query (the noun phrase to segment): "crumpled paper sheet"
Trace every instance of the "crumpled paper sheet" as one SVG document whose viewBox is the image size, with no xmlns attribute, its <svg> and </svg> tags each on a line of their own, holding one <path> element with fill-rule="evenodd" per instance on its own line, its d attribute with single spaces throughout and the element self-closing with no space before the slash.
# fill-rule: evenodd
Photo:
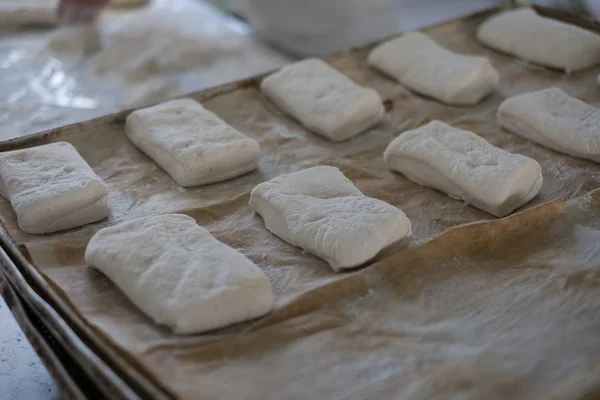
<svg viewBox="0 0 600 400">
<path fill-rule="evenodd" d="M 498 105 L 506 96 L 554 85 L 585 101 L 597 104 L 596 69 L 571 76 L 525 64 L 481 47 L 474 39 L 474 29 L 482 19 L 471 18 L 429 30 L 437 42 L 459 52 L 487 55 L 501 74 L 500 89 L 492 96 L 474 108 L 449 107 L 415 95 L 366 66 L 364 50 L 335 56 L 332 64 L 359 83 L 374 88 L 383 96 L 389 109 L 383 122 L 368 132 L 344 143 L 332 143 L 311 133 L 276 109 L 254 86 L 216 96 L 203 104 L 236 128 L 261 142 L 262 155 L 258 171 L 227 182 L 190 189 L 181 188 L 125 138 L 122 121 L 84 124 L 59 138 L 71 142 L 109 186 L 112 214 L 106 221 L 63 233 L 45 236 L 24 235 L 16 226 L 14 214 L 5 200 L 0 205 L 0 219 L 52 284 L 110 344 L 119 348 L 172 396 L 181 399 L 276 398 L 521 399 L 543 398 L 564 399 L 584 398 L 600 386 L 600 191 L 600 165 L 553 152 L 501 130 L 494 117 Z M 150 321 L 126 299 L 106 277 L 85 265 L 83 255 L 88 240 L 98 228 L 138 216 L 181 211 L 191 216 L 223 242 L 242 251 L 267 273 L 276 294 L 274 313 L 264 318 L 204 335 L 175 336 Z M 399 206 L 412 221 L 414 237 L 411 247 L 353 273 L 334 274 L 325 262 L 286 243 L 269 233 L 247 204 L 252 187 L 275 176 L 317 165 L 337 165 L 365 194 Z M 535 158 L 542 166 L 545 182 L 539 195 L 518 214 L 501 220 L 386 170 L 382 157 L 386 145 L 401 132 L 434 119 L 476 132 L 497 146 Z M 538 206 L 556 198 L 567 200 L 565 214 L 560 201 Z"/>
</svg>

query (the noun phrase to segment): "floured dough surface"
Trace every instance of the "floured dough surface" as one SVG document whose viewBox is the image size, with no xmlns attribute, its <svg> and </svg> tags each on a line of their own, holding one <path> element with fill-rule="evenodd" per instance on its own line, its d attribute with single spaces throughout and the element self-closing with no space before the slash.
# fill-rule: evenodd
<svg viewBox="0 0 600 400">
<path fill-rule="evenodd" d="M 0 153 L 0 194 L 10 201 L 17 215 L 19 227 L 26 233 L 37 234 L 49 233 L 74 228 L 106 218 L 109 214 L 108 191 L 106 186 L 71 144 L 64 142 L 59 142 L 46 145 Z"/>
<path fill-rule="evenodd" d="M 11 0 L 13 1 L 0 0 L 0 28 L 9 27 L 13 27 L 31 25 L 53 25 L 58 23 L 57 11 L 59 0 Z"/>
<path fill-rule="evenodd" d="M 411 237 L 411 223 L 401 210 L 382 201 L 365 196 L 336 167 L 320 166 L 278 177 L 257 186 L 251 192 L 250 205 L 264 220 L 267 229 L 290 244 L 304 249 L 328 262 L 335 272 L 362 265 L 370 260 L 383 250 L 399 249 L 408 245 Z"/>
<path fill-rule="evenodd" d="M 424 34 L 417 32 L 412 32 L 377 46 L 368 56 L 368 63 L 375 68 L 390 76 L 406 87 L 417 92 L 448 104 L 465 105 L 473 105 L 492 92 L 499 80 L 499 75 L 490 62 L 484 57 L 464 55 L 455 53 L 440 46 Z"/>
<path fill-rule="evenodd" d="M 218 241 L 204 228 L 197 225 L 195 220 L 185 215 L 174 214 L 146 217 L 99 230 L 88 244 L 85 256 L 86 262 L 102 272 L 117 285 L 128 298 L 157 324 L 169 326 L 175 333 L 185 334 L 200 333 L 264 315 L 272 309 L 274 297 L 269 279 L 255 264 L 238 251 Z"/>
<path fill-rule="evenodd" d="M 262 92 L 281 109 L 303 124 L 306 128 L 327 138 L 334 141 L 342 141 L 350 138 L 366 130 L 381 120 L 385 112 L 380 96 L 373 89 L 363 88 L 329 65 L 319 59 L 309 59 L 283 67 L 277 72 L 263 79 L 260 86 Z"/>
<path fill-rule="evenodd" d="M 224 122 L 217 116 L 192 99 L 177 99 L 132 112 L 126 120 L 126 133 L 130 140 L 161 167 L 168 172 L 179 185 L 187 187 L 211 183 L 233 178 L 256 169 L 260 156 L 260 148 L 258 142 L 249 138 Z"/>
<path fill-rule="evenodd" d="M 409 179 L 421 185 L 437 189 L 448 194 L 451 198 L 462 199 L 467 203 L 499 217 L 505 216 L 532 199 L 540 190 L 543 180 L 540 166 L 535 160 L 522 155 L 509 153 L 490 144 L 482 138 L 471 132 L 455 128 L 439 121 L 433 121 L 419 128 L 402 133 L 390 143 L 384 154 L 384 160 L 389 169 L 401 173 Z"/>
<path fill-rule="evenodd" d="M 477 39 L 487 46 L 530 62 L 566 71 L 567 73 L 588 68 L 600 63 L 600 36 L 596 34 L 576 26 L 541 16 L 531 9 L 526 8 L 508 11 L 492 17 L 480 25 L 477 31 Z"/>
<path fill-rule="evenodd" d="M 600 163 L 600 109 L 570 96 L 559 88 L 554 87 L 523 94 L 505 100 L 498 109 L 497 118 L 500 125 L 512 132 L 526 139 L 559 152 L 594 161 Z"/>
</svg>

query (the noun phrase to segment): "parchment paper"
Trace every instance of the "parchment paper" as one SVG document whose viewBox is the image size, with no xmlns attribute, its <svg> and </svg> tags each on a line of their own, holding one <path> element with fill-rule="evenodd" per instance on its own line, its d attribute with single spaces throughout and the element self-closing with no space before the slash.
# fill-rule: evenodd
<svg viewBox="0 0 600 400">
<path fill-rule="evenodd" d="M 389 109 L 384 121 L 368 132 L 344 143 L 332 143 L 309 132 L 277 110 L 254 86 L 214 97 L 203 104 L 227 122 L 261 143 L 262 156 L 258 171 L 227 182 L 191 189 L 183 189 L 125 139 L 122 120 L 98 127 L 82 125 L 80 131 L 57 138 L 71 142 L 110 188 L 111 215 L 107 221 L 51 236 L 28 236 L 19 231 L 9 203 L 0 203 L 1 220 L 47 278 L 94 328 L 173 396 L 182 399 L 272 398 L 525 399 L 541 398 L 572 399 L 593 395 L 600 385 L 600 191 L 600 165 L 553 152 L 501 130 L 494 119 L 498 104 L 507 96 L 554 85 L 583 100 L 598 105 L 597 69 L 570 76 L 525 64 L 481 47 L 474 39 L 474 30 L 482 18 L 470 18 L 431 29 L 428 33 L 441 44 L 458 52 L 487 55 L 501 74 L 500 89 L 475 108 L 448 107 L 412 93 L 365 66 L 365 50 L 332 57 L 332 64 L 359 83 L 379 91 Z M 98 228 L 138 216 L 181 211 L 193 217 L 222 242 L 241 250 L 266 272 L 274 287 L 277 302 L 271 316 L 208 334 L 181 337 L 151 323 L 100 273 L 86 266 L 82 258 L 88 240 Z M 322 261 L 272 236 L 247 204 L 250 190 L 257 184 L 275 176 L 317 165 L 337 165 L 365 194 L 399 206 L 412 221 L 414 236 L 412 247 L 350 274 L 336 274 Z M 421 187 L 386 169 L 382 157 L 385 147 L 398 134 L 434 119 L 439 119 L 460 128 L 472 130 L 499 147 L 535 158 L 543 166 L 544 184 L 540 194 L 520 213 L 501 220 L 433 190 Z M 565 214 L 560 200 L 539 206 L 555 198 L 567 200 Z"/>
</svg>

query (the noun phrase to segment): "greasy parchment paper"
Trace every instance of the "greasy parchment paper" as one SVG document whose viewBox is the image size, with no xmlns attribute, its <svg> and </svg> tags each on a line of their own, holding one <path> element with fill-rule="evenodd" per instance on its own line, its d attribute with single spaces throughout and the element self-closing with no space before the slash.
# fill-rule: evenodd
<svg viewBox="0 0 600 400">
<path fill-rule="evenodd" d="M 389 109 L 383 122 L 368 132 L 344 143 L 332 143 L 311 133 L 277 110 L 253 85 L 217 95 L 202 103 L 230 124 L 261 143 L 262 156 L 258 171 L 231 181 L 192 189 L 181 188 L 125 138 L 122 118 L 84 124 L 51 136 L 52 140 L 69 140 L 109 186 L 112 215 L 106 221 L 55 235 L 31 236 L 18 231 L 13 211 L 7 201 L 0 202 L 0 216 L 5 227 L 56 290 L 72 304 L 74 309 L 106 340 L 173 397 L 184 399 L 280 398 L 397 398 L 416 399 L 585 398 L 600 387 L 600 191 L 600 165 L 544 149 L 500 129 L 494 117 L 499 103 L 508 96 L 553 85 L 589 103 L 600 105 L 595 79 L 598 68 L 571 76 L 525 64 L 482 47 L 474 40 L 474 30 L 482 19 L 479 15 L 428 29 L 433 39 L 455 51 L 488 56 L 502 76 L 498 92 L 474 108 L 460 108 L 443 105 L 410 92 L 366 66 L 364 49 L 340 54 L 329 59 L 334 66 L 359 83 L 379 91 Z M 241 250 L 267 273 L 277 296 L 271 316 L 204 335 L 176 336 L 150 322 L 102 274 L 86 266 L 82 256 L 89 238 L 101 227 L 140 216 L 173 212 L 187 213 L 224 243 Z M 414 236 L 411 247 L 353 273 L 334 274 L 325 262 L 286 243 L 266 231 L 263 222 L 247 205 L 251 188 L 272 177 L 317 165 L 337 165 L 364 193 L 400 207 L 412 221 Z M 545 183 L 539 195 L 520 212 L 502 221 L 433 190 L 421 187 L 386 169 L 381 154 L 396 135 L 436 118 L 461 128 L 472 130 L 500 148 L 534 157 L 542 166 Z"/>
</svg>

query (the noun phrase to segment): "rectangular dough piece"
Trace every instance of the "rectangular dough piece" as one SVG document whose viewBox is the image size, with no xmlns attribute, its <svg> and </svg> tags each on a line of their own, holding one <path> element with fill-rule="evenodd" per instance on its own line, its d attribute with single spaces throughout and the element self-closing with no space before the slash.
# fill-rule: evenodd
<svg viewBox="0 0 600 400">
<path fill-rule="evenodd" d="M 541 16 L 531 9 L 527 8 L 503 12 L 490 18 L 481 24 L 476 34 L 479 41 L 492 48 L 530 62 L 566 71 L 567 73 L 592 67 L 600 62 L 600 36 L 592 32 L 576 26 Z"/>
<path fill-rule="evenodd" d="M 382 101 L 378 93 L 368 88 L 363 88 L 329 65 L 319 59 L 309 59 L 286 66 L 262 80 L 260 87 L 261 91 L 282 110 L 297 120 L 308 129 L 333 141 L 342 141 L 353 137 L 371 127 L 381 120 L 385 112 Z"/>
<path fill-rule="evenodd" d="M 260 148 L 258 142 L 246 136 L 227 124 L 217 116 L 192 99 L 177 99 L 132 112 L 126 119 L 126 134 L 132 142 L 161 167 L 180 185 L 186 187 L 202 185 L 222 181 L 236 177 L 256 169 L 260 158 Z"/>
<path fill-rule="evenodd" d="M 17 215 L 19 227 L 26 233 L 35 234 L 44 234 L 79 227 L 106 218 L 110 212 L 107 187 L 71 144 L 64 142 L 58 142 L 46 145 L 0 153 L 0 194 L 10 202 Z"/>
<path fill-rule="evenodd" d="M 383 251 L 387 252 L 406 247 L 411 239 L 411 225 L 409 220 L 401 210 L 382 201 L 365 196 L 336 167 L 320 166 L 281 176 L 256 186 L 251 192 L 250 205 L 263 219 L 268 230 L 292 245 L 299 247 L 327 261 L 335 272 L 362 265 Z"/>
<path fill-rule="evenodd" d="M 458 54 L 440 46 L 424 34 L 417 32 L 412 32 L 386 42 L 376 47 L 368 56 L 368 63 L 376 69 L 393 78 L 406 87 L 419 93 L 448 104 L 459 105 L 473 105 L 477 103 L 493 91 L 499 80 L 499 75 L 490 62 L 484 57 Z"/>
<path fill-rule="evenodd" d="M 264 315 L 272 309 L 274 298 L 270 281 L 260 268 L 238 251 L 218 241 L 205 228 L 198 226 L 193 218 L 183 215 L 173 214 L 139 218 L 100 230 L 91 238 L 85 253 L 86 262 L 103 273 L 138 307 L 156 323 L 170 327 L 175 333 L 188 334 L 205 332 Z"/>
<path fill-rule="evenodd" d="M 384 160 L 389 169 L 400 173 L 420 185 L 437 189 L 456 199 L 461 199 L 470 204 L 498 217 L 503 217 L 530 201 L 539 191 L 543 183 L 541 167 L 534 159 L 518 154 L 509 153 L 490 144 L 482 138 L 471 132 L 455 128 L 439 121 L 433 121 L 424 126 L 404 132 L 390 143 L 384 154 Z"/>
<path fill-rule="evenodd" d="M 553 87 L 537 91 L 518 95 L 505 100 L 498 109 L 497 120 L 502 127 L 526 139 L 556 151 L 577 157 L 600 162 L 600 109 L 570 96 L 558 88 Z"/>
</svg>

